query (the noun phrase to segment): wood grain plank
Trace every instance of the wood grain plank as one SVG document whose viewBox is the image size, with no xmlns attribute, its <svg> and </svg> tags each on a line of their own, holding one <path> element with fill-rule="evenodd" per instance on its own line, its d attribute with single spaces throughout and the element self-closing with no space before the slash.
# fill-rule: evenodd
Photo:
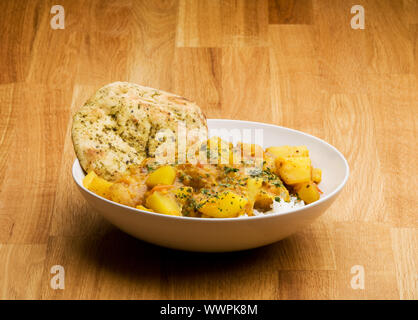
<svg viewBox="0 0 418 320">
<path fill-rule="evenodd" d="M 175 60 L 173 76 L 174 80 L 173 92 L 195 101 L 202 109 L 208 118 L 215 118 L 220 114 L 222 93 L 222 49 L 218 48 L 177 48 L 175 52 Z"/>
<path fill-rule="evenodd" d="M 55 190 L 55 200 L 53 208 L 50 231 L 49 234 L 53 236 L 82 236 L 91 235 L 93 229 L 102 232 L 107 230 L 108 225 L 99 214 L 93 208 L 89 207 L 74 183 L 72 176 L 72 166 L 76 157 L 74 151 L 72 143 L 71 134 L 72 116 L 78 109 L 97 89 L 95 86 L 81 86 L 77 85 L 74 89 L 70 106 L 70 110 L 65 131 L 65 141 L 63 145 L 59 162 L 60 169 Z M 94 228 L 99 225 L 99 228 Z"/>
<path fill-rule="evenodd" d="M 2 106 L 0 109 L 0 144 L 1 148 L 0 159 L 0 186 L 4 178 L 7 165 L 8 156 L 12 150 L 12 146 L 13 142 L 12 135 L 14 128 L 16 124 L 16 118 L 13 112 L 13 96 L 14 84 L 10 84 L 6 85 L 0 85 L 0 105 Z"/>
<path fill-rule="evenodd" d="M 133 82 L 169 91 L 171 91 L 173 84 L 173 67 L 176 31 L 178 4 L 177 0 L 163 1 L 134 1 L 132 8 L 132 18 L 131 22 L 127 53 L 128 79 Z"/>
<path fill-rule="evenodd" d="M 340 206 L 340 211 L 332 218 L 345 221 L 365 221 L 388 222 L 390 218 L 390 212 L 384 210 L 384 198 L 385 182 L 381 174 L 381 165 L 376 143 L 377 139 L 374 118 L 371 109 L 370 100 L 367 95 L 341 94 L 334 94 L 329 97 L 328 103 L 328 110 L 324 114 L 324 121 L 327 140 L 341 151 L 346 157 L 350 167 L 350 179 L 347 183 L 345 193 L 348 197 L 337 199 L 336 205 Z M 358 183 L 361 179 L 362 183 Z"/>
<path fill-rule="evenodd" d="M 10 1 L 1 1 L 0 6 L 0 37 L 2 44 L 0 47 L 0 64 L 2 67 L 0 74 L 0 84 L 22 81 L 26 78 L 28 70 L 31 50 L 35 37 L 36 31 L 39 26 L 40 18 L 44 13 L 38 10 L 42 1 L 26 1 L 22 2 Z"/>
<path fill-rule="evenodd" d="M 275 270 L 296 271 L 306 270 L 327 271 L 334 271 L 336 267 L 335 255 L 332 238 L 332 232 L 325 223 L 319 221 L 314 223 L 305 229 L 283 240 L 272 246 L 271 255 L 268 260 L 275 265 Z"/>
<path fill-rule="evenodd" d="M 83 35 L 83 19 L 79 19 L 83 11 L 83 7 L 81 3 L 67 0 L 59 2 L 65 11 L 65 28 L 55 30 L 51 28 L 50 21 L 53 16 L 50 12 L 51 7 L 56 4 L 55 1 L 47 0 L 36 6 L 39 13 L 39 25 L 36 30 L 36 36 L 31 45 L 31 52 L 27 75 L 25 81 L 28 83 L 41 83 L 53 86 L 67 87 L 71 88 L 77 75 L 79 53 Z"/>
<path fill-rule="evenodd" d="M 52 212 L 59 169 L 59 162 L 60 154 L 58 150 L 62 149 L 66 125 L 68 118 L 68 110 L 65 106 L 69 103 L 67 91 L 40 85 L 32 85 L 20 83 L 14 86 L 12 102 L 14 115 L 20 121 L 14 121 L 13 131 L 11 135 L 15 152 L 10 152 L 7 161 L 14 164 L 6 167 L 1 185 L 0 200 L 0 207 L 3 213 L 13 220 L 13 229 L 8 234 L 1 234 L 0 243 L 14 243 L 41 244 L 46 243 L 48 237 L 50 220 Z"/>
<path fill-rule="evenodd" d="M 325 272 L 335 270 L 335 263 L 333 250 L 327 229 L 324 224 L 318 223 L 295 235 L 276 244 L 254 250 L 234 253 L 210 255 L 169 251 L 163 257 L 163 271 L 167 282 L 163 289 L 165 299 L 273 299 L 281 297 L 282 290 L 279 275 L 284 270 L 321 270 Z M 243 290 L 243 288 L 251 288 L 251 290 Z M 264 261 L 270 261 L 266 265 Z"/>
<path fill-rule="evenodd" d="M 4 300 L 9 299 L 39 299 L 41 295 L 42 275 L 44 268 L 44 262 L 46 254 L 46 245 L 32 245 L 0 244 L 0 299 Z"/>
<path fill-rule="evenodd" d="M 48 243 L 47 251 L 48 255 L 45 264 L 45 271 L 43 276 L 42 299 L 155 299 L 161 296 L 160 252 L 160 248 L 149 245 L 131 237 L 111 227 L 106 233 L 93 232 L 91 237 L 51 237 Z M 53 290 L 49 285 L 51 275 L 48 268 L 57 264 L 63 266 L 65 271 L 65 290 Z"/>
<path fill-rule="evenodd" d="M 0 179 L 0 192 L 5 189 L 4 185 L 4 181 L 10 155 L 13 151 L 13 133 L 15 129 L 17 119 L 13 111 L 13 98 L 14 84 L 4 84 L 0 86 L 0 103 L 2 107 L 0 109 Z M 13 216 L 7 212 L 7 205 L 5 201 L 0 201 L 0 239 L 4 240 L 9 237 L 13 230 L 14 222 Z"/>
<path fill-rule="evenodd" d="M 297 0 L 293 1 L 285 0 L 269 0 L 269 24 L 313 24 L 313 5 L 312 0 Z"/>
<path fill-rule="evenodd" d="M 340 299 L 399 299 L 399 292 L 397 288 L 397 281 L 395 273 L 395 265 L 393 252 L 391 246 L 390 228 L 382 224 L 370 223 L 356 223 L 352 222 L 348 223 L 335 223 L 332 233 L 333 245 L 335 249 L 335 253 L 337 276 L 338 280 L 337 285 L 337 293 L 335 298 Z M 364 289 L 352 289 L 351 282 L 355 274 L 351 273 L 352 267 L 358 265 L 364 267 Z"/>
<path fill-rule="evenodd" d="M 413 49 L 409 31 L 409 26 L 404 20 L 402 14 L 404 11 L 402 1 L 387 1 L 372 1 L 368 2 L 367 12 L 368 12 L 367 22 L 369 31 L 367 34 L 367 43 L 370 47 L 370 63 L 369 68 L 370 72 L 381 74 L 387 73 L 396 74 L 407 74 L 412 72 L 413 68 Z M 396 38 L 396 42 L 392 41 Z"/>
<path fill-rule="evenodd" d="M 412 73 L 417 77 L 418 77 L 418 23 L 416 24 L 412 24 L 409 26 L 410 34 L 411 34 L 412 48 L 414 56 L 414 65 L 415 67 Z"/>
<path fill-rule="evenodd" d="M 391 230 L 392 246 L 394 254 L 398 286 L 400 294 L 400 299 L 404 299 L 417 300 L 418 294 L 418 257 L 416 253 L 418 245 L 418 233 L 417 229 L 407 228 L 392 228 Z"/>
<path fill-rule="evenodd" d="M 410 25 L 414 24 L 418 24 L 418 2 L 415 0 L 403 0 L 403 7 L 404 11 L 401 17 L 405 17 L 405 22 Z"/>
<path fill-rule="evenodd" d="M 91 18 L 83 23 L 83 36 L 78 59 L 79 62 L 77 75 L 75 80 L 77 84 L 102 86 L 107 83 L 117 81 L 124 81 L 128 80 L 128 61 L 127 54 L 131 39 L 130 34 L 130 25 L 129 21 L 133 19 L 130 1 L 107 2 L 97 1 L 92 1 L 86 6 L 84 6 L 83 15 Z"/>
<path fill-rule="evenodd" d="M 405 75 L 389 75 L 385 76 L 369 76 L 371 111 L 375 120 L 376 144 L 380 166 L 380 175 L 385 187 L 382 211 L 386 213 L 392 226 L 403 227 L 418 227 L 418 221 L 416 217 L 417 199 L 418 191 L 409 187 L 416 182 L 416 175 L 407 173 L 416 171 L 418 167 L 418 161 L 415 156 L 418 151 L 417 143 L 410 143 L 417 140 L 417 133 L 418 113 L 412 110 L 418 110 L 418 84 L 415 76 Z M 391 191 L 396 186 L 396 193 Z"/>
<path fill-rule="evenodd" d="M 277 64 L 274 56 L 271 55 L 271 79 L 270 90 L 272 107 L 272 111 L 277 119 L 275 123 L 279 125 L 300 130 L 326 140 L 329 138 L 329 134 L 324 127 L 324 116 L 328 111 L 326 108 L 330 93 L 329 92 L 329 81 L 318 75 L 296 73 L 289 75 L 282 75 L 276 68 Z M 336 145 L 337 149 L 341 146 Z"/>
<path fill-rule="evenodd" d="M 324 77 L 333 87 L 331 92 L 339 92 L 362 93 L 365 86 L 363 75 L 370 67 L 370 62 L 372 58 L 372 53 L 369 44 L 368 29 L 362 30 L 355 30 L 351 28 L 350 21 L 352 17 L 350 10 L 352 5 L 356 4 L 348 1 L 334 0 L 321 0 L 314 3 L 314 21 L 317 22 L 314 26 L 314 33 L 315 53 L 318 58 L 319 62 L 320 75 Z"/>
<path fill-rule="evenodd" d="M 263 0 L 259 1 L 245 0 L 205 0 L 201 1 L 185 0 L 180 0 L 179 7 L 179 20 L 177 31 L 176 45 L 179 47 L 232 47 L 255 46 L 262 46 L 266 44 L 267 40 L 268 12 L 268 6 L 267 1 Z"/>
<path fill-rule="evenodd" d="M 205 254 L 170 251 L 166 252 L 162 259 L 162 271 L 164 275 L 164 281 L 162 294 L 162 298 L 167 299 L 269 299 L 277 297 L 278 284 L 278 272 L 275 265 L 271 264 L 264 264 L 265 258 L 274 254 L 272 246 L 256 250 L 252 250 L 240 252 L 221 254 Z"/>
<path fill-rule="evenodd" d="M 336 290 L 335 286 L 338 278 L 335 271 L 280 271 L 279 276 L 280 289 L 279 290 L 279 298 L 285 300 L 308 300 L 312 299 L 319 300 L 327 300 L 336 296 Z M 303 282 L 303 286 L 299 285 Z"/>
<path fill-rule="evenodd" d="M 273 122 L 276 120 L 270 117 L 270 88 L 269 53 L 267 48 L 224 48 L 222 52 L 222 117 L 219 113 L 218 117 L 246 120 Z M 257 110 L 263 110 L 259 113 L 255 112 Z"/>
<path fill-rule="evenodd" d="M 291 75 L 297 73 L 320 75 L 320 61 L 316 53 L 316 44 L 314 30 L 311 26 L 301 25 L 271 25 L 269 29 L 270 57 L 270 70 L 276 74 L 279 77 L 283 75 Z"/>
</svg>

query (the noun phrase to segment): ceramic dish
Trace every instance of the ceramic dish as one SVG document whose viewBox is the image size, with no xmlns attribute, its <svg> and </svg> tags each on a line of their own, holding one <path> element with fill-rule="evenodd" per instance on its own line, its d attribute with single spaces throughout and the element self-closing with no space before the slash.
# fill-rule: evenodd
<svg viewBox="0 0 418 320">
<path fill-rule="evenodd" d="M 158 245 L 175 249 L 205 252 L 222 252 L 242 250 L 258 247 L 276 242 L 294 233 L 307 225 L 322 214 L 332 203 L 345 185 L 349 175 L 349 169 L 346 159 L 337 149 L 320 139 L 302 132 L 287 128 L 268 124 L 238 120 L 208 119 L 208 129 L 224 129 L 228 130 L 263 129 L 263 148 L 280 145 L 307 145 L 313 165 L 322 169 L 322 180 L 320 187 L 323 193 L 319 200 L 311 204 L 283 213 L 276 213 L 257 216 L 233 218 L 203 218 L 183 217 L 147 212 L 113 202 L 103 198 L 86 189 L 82 183 L 85 174 L 77 160 L 73 163 L 72 171 L 73 177 L 79 189 L 88 202 L 110 222 L 123 231 L 139 239 Z"/>
</svg>

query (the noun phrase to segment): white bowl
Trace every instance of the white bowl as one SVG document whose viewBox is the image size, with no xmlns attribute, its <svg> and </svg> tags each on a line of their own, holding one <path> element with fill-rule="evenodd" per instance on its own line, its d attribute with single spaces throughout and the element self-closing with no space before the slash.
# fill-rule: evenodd
<svg viewBox="0 0 418 320">
<path fill-rule="evenodd" d="M 72 172 L 74 180 L 86 200 L 110 222 L 125 232 L 139 239 L 162 246 L 182 250 L 208 252 L 221 252 L 243 250 L 262 246 L 276 242 L 294 233 L 311 222 L 322 214 L 330 206 L 344 186 L 349 176 L 349 169 L 346 159 L 337 149 L 320 139 L 302 132 L 291 129 L 268 124 L 247 121 L 208 119 L 208 129 L 263 129 L 263 147 L 286 145 L 307 145 L 314 167 L 322 168 L 322 180 L 320 187 L 323 193 L 319 201 L 285 213 L 238 218 L 212 219 L 173 216 L 155 213 L 146 212 L 110 201 L 99 196 L 86 189 L 81 183 L 85 175 L 77 159 L 73 165 Z"/>
</svg>

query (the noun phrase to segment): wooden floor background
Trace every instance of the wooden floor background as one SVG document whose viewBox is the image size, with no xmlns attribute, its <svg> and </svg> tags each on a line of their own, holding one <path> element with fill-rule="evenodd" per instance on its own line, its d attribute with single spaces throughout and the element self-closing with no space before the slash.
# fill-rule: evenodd
<svg viewBox="0 0 418 320">
<path fill-rule="evenodd" d="M 279 0 L 77 1 L 73 0 L 29 1 L 1 0 L 0 9 L 0 299 L 177 299 L 182 298 L 205 299 L 417 299 L 418 237 L 417 200 L 418 2 L 411 0 L 309 0 L 289 1 Z M 172 251 L 141 242 L 119 231 L 88 206 L 74 186 L 69 170 L 75 157 L 69 133 L 71 114 L 100 86 L 117 80 L 126 80 L 174 92 L 196 100 L 209 118 L 227 118 L 268 122 L 304 131 L 328 141 L 344 153 L 350 164 L 351 176 L 341 196 L 325 214 L 308 228 L 278 243 L 255 250 L 225 254 L 200 254 Z M 64 31 L 50 29 L 51 5 L 62 4 L 66 14 Z M 359 3 L 365 7 L 365 30 L 352 30 L 350 7 Z M 64 290 L 53 290 L 50 286 L 52 265 L 63 265 L 66 273 Z M 351 289 L 351 267 L 362 265 L 365 271 L 365 289 Z"/>
</svg>

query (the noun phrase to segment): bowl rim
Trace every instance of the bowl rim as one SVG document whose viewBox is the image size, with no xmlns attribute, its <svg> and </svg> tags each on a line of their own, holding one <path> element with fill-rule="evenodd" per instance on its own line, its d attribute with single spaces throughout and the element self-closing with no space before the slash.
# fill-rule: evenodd
<svg viewBox="0 0 418 320">
<path fill-rule="evenodd" d="M 141 210 L 109 200 L 94 193 L 83 186 L 82 181 L 78 181 L 75 171 L 79 168 L 84 172 L 77 158 L 74 161 L 72 168 L 72 175 L 75 182 L 81 189 L 95 197 L 111 205 L 118 206 L 136 214 L 139 212 L 152 216 L 161 217 L 183 221 L 199 221 L 212 223 L 227 222 L 247 221 L 272 218 L 279 216 L 283 216 L 302 212 L 328 201 L 338 194 L 345 185 L 349 177 L 350 171 L 347 160 L 339 150 L 327 142 L 313 135 L 294 129 L 267 123 L 243 120 L 229 119 L 207 119 L 208 123 L 214 121 L 221 122 L 225 122 L 236 121 L 242 123 L 246 123 L 250 125 L 261 125 L 270 127 L 279 128 L 306 136 L 326 145 L 333 150 L 344 163 L 345 171 L 345 175 L 343 181 L 329 194 L 310 204 L 280 213 L 274 213 L 252 216 L 244 216 L 229 218 L 209 218 L 193 217 L 169 215 Z"/>
</svg>

